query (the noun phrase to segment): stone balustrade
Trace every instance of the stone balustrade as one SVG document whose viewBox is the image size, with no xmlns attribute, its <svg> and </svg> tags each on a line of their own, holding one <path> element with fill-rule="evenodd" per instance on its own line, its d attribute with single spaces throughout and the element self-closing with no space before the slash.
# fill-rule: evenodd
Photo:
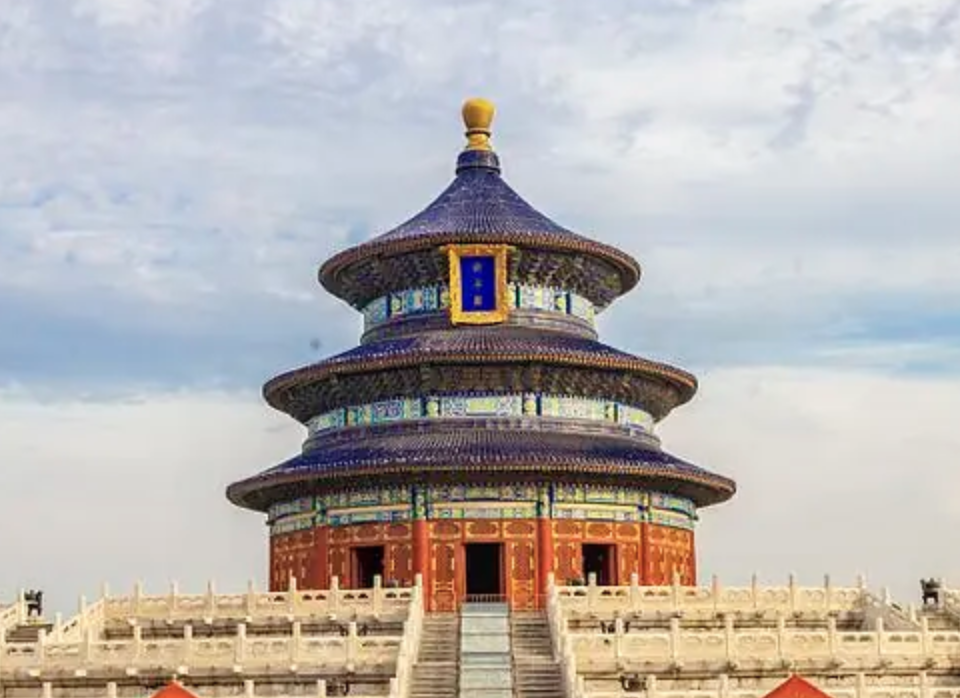
<svg viewBox="0 0 960 698">
<path fill-rule="evenodd" d="M 582 679 L 578 681 L 577 692 L 569 695 L 578 698 L 635 698 L 639 696 L 646 698 L 764 698 L 787 678 L 783 673 L 764 682 L 764 686 L 737 687 L 727 674 L 721 674 L 714 688 L 660 687 L 656 676 L 640 677 L 644 691 L 638 692 L 629 692 L 621 690 L 587 690 Z M 946 686 L 933 683 L 925 672 L 919 672 L 916 676 L 898 677 L 895 681 L 877 680 L 859 672 L 841 685 L 835 679 L 819 686 L 833 698 L 917 698 L 960 698 L 960 686 Z"/>
<path fill-rule="evenodd" d="M 174 584 L 168 594 L 146 595 L 141 585 L 136 585 L 132 595 L 119 597 L 103 594 L 103 619 L 172 620 L 206 619 L 212 621 L 219 619 L 244 619 L 248 622 L 281 617 L 339 617 L 362 616 L 374 618 L 385 613 L 406 613 L 414 594 L 413 588 L 383 588 L 378 582 L 370 589 L 346 590 L 339 588 L 338 579 L 334 577 L 329 590 L 298 590 L 293 580 L 289 589 L 283 592 L 264 592 L 255 590 L 251 584 L 245 594 L 217 594 L 211 582 L 205 594 L 181 594 Z"/>
<path fill-rule="evenodd" d="M 21 592 L 20 598 L 15 602 L 7 606 L 0 608 L 0 636 L 8 630 L 25 621 L 27 616 L 27 609 Z"/>
<path fill-rule="evenodd" d="M 299 591 L 293 586 L 287 592 L 265 593 L 250 590 L 245 594 L 215 594 L 211 584 L 203 595 L 183 595 L 173 589 L 169 595 L 146 596 L 138 585 L 132 597 L 104 597 L 94 605 L 82 605 L 79 615 L 66 624 L 57 622 L 50 633 L 40 630 L 37 642 L 6 643 L 0 634 L 0 676 L 21 675 L 38 678 L 52 674 L 81 676 L 90 671 L 123 672 L 128 676 L 143 671 L 167 670 L 173 675 L 213 669 L 242 673 L 307 669 L 350 672 L 369 669 L 397 673 L 390 683 L 390 698 L 406 698 L 409 692 L 409 676 L 418 650 L 423 617 L 422 588 L 419 584 L 407 589 L 384 589 L 378 584 L 366 590 L 340 590 L 335 583 L 330 591 Z M 404 617 L 402 633 L 365 636 L 358 632 L 358 618 L 378 618 L 383 614 Z M 304 635 L 301 624 L 317 617 L 345 619 L 346 635 Z M 182 638 L 144 638 L 142 623 L 156 620 L 185 621 Z M 193 624 L 218 619 L 241 619 L 234 634 L 211 637 L 193 637 Z M 289 634 L 248 635 L 248 624 L 282 617 L 291 623 Z M 120 619 L 129 623 L 132 637 L 112 640 L 102 638 L 104 621 Z"/>
<path fill-rule="evenodd" d="M 238 594 L 218 594 L 212 581 L 204 594 L 183 594 L 174 583 L 167 594 L 145 594 L 142 584 L 137 583 L 129 596 L 114 596 L 104 585 L 101 598 L 91 604 L 84 597 L 80 598 L 78 613 L 64 624 L 58 615 L 50 636 L 60 641 L 80 640 L 91 631 L 100 638 L 106 624 L 112 622 L 133 625 L 155 622 L 212 623 L 219 621 L 238 621 L 250 625 L 262 622 L 312 618 L 357 619 L 406 618 L 416 587 L 393 589 L 383 588 L 377 579 L 371 589 L 345 590 L 339 588 L 338 580 L 334 576 L 330 590 L 298 590 L 294 581 L 286 592 L 260 592 L 250 583 L 246 592 Z"/>
<path fill-rule="evenodd" d="M 701 669 L 721 670 L 725 667 L 769 669 L 774 667 L 869 668 L 908 669 L 915 670 L 935 666 L 952 666 L 960 657 L 960 631 L 930 631 L 924 621 L 921 631 L 884 631 L 880 620 L 878 630 L 854 632 L 837 630 L 832 618 L 826 631 L 789 628 L 782 622 L 777 630 L 753 629 L 736 629 L 731 622 L 723 631 L 697 630 L 682 630 L 674 618 L 669 632 L 650 631 L 624 633 L 622 621 L 616 621 L 615 631 L 611 634 L 568 632 L 565 639 L 578 662 L 589 665 L 592 671 L 615 670 L 623 668 L 670 670 L 694 664 Z"/>
<path fill-rule="evenodd" d="M 868 593 L 863 581 L 853 587 L 836 587 L 827 579 L 822 587 L 803 587 L 796 584 L 792 575 L 786 586 L 761 586 L 755 577 L 749 587 L 722 587 L 716 577 L 708 587 L 690 587 L 680 585 L 677 578 L 671 586 L 648 587 L 639 585 L 634 574 L 633 583 L 627 586 L 597 586 L 592 580 L 585 586 L 556 586 L 556 592 L 566 614 L 573 612 L 600 616 L 632 613 L 694 616 L 698 615 L 715 616 L 734 613 L 745 614 L 827 614 L 861 611 L 867 602 Z"/>
<path fill-rule="evenodd" d="M 247 637 L 245 625 L 240 625 L 234 637 L 193 638 L 188 628 L 184 638 L 144 641 L 137 627 L 131 640 L 105 641 L 96 639 L 92 631 L 80 642 L 52 640 L 43 632 L 36 643 L 9 643 L 0 645 L 0 674 L 19 672 L 41 675 L 50 672 L 85 672 L 90 670 L 135 672 L 139 670 L 167 669 L 172 673 L 185 674 L 198 669 L 231 669 L 244 672 L 280 667 L 305 667 L 354 671 L 359 667 L 393 669 L 403 638 L 386 636 L 358 637 L 356 623 L 350 622 L 348 636 L 301 636 L 297 622 L 291 636 Z"/>
<path fill-rule="evenodd" d="M 424 610 L 421 578 L 418 573 L 409 607 L 409 614 L 404 626 L 404 631 L 396 661 L 396 676 L 390 680 L 390 689 L 389 698 L 409 698 L 411 690 L 413 670 L 419 651 L 423 628 Z"/>
<path fill-rule="evenodd" d="M 327 698 L 329 694 L 327 688 L 327 681 L 323 680 L 316 681 L 314 689 L 306 692 L 299 691 L 295 694 L 278 694 L 274 686 L 268 685 L 260 691 L 261 686 L 252 680 L 246 680 L 236 687 L 219 685 L 215 687 L 215 696 L 235 695 L 239 698 Z M 119 686 L 117 682 L 107 682 L 101 691 L 86 688 L 83 695 L 107 698 L 133 698 L 151 698 L 157 693 L 157 689 L 142 688 L 132 694 L 128 685 Z M 45 681 L 40 684 L 38 698 L 54 698 L 58 692 L 58 688 L 53 682 Z M 384 694 L 364 694 L 351 691 L 350 698 L 385 698 Z M 207 693 L 206 689 L 187 686 L 187 690 L 203 698 Z"/>
<path fill-rule="evenodd" d="M 808 676 L 857 671 L 921 673 L 929 669 L 955 669 L 960 667 L 960 630 L 932 630 L 927 617 L 893 605 L 887 592 L 873 596 L 861 581 L 854 587 L 834 587 L 827 578 L 822 588 L 799 587 L 792 578 L 786 586 L 761 587 L 755 579 L 749 588 L 722 588 L 715 579 L 710 587 L 681 587 L 677 580 L 669 587 L 640 587 L 635 580 L 627 587 L 599 587 L 592 581 L 583 587 L 560 587 L 550 584 L 547 609 L 555 655 L 563 667 L 567 695 L 571 698 L 606 698 L 630 693 L 584 692 L 584 675 L 599 676 L 604 674 L 648 676 L 646 696 L 652 696 L 649 686 L 657 675 L 682 676 L 685 669 L 703 675 L 739 671 L 767 674 L 798 671 Z M 655 695 L 673 698 L 681 696 L 762 696 L 770 691 L 726 687 L 722 689 L 662 691 Z M 872 629 L 857 630 L 837 629 L 837 618 L 855 612 L 861 613 Z M 879 696 L 880 690 L 863 685 L 830 691 L 833 696 Z M 631 615 L 662 618 L 664 624 L 640 629 L 624 620 Z M 608 620 L 589 630 L 570 627 L 570 618 Z M 772 617 L 772 627 L 743 627 L 743 617 Z M 690 627 L 686 620 L 698 618 L 722 619 L 722 627 Z M 797 626 L 787 620 L 799 617 L 817 617 L 814 627 Z M 917 685 L 902 695 L 930 696 L 928 688 Z M 954 696 L 952 692 L 937 687 L 937 696 Z"/>
</svg>

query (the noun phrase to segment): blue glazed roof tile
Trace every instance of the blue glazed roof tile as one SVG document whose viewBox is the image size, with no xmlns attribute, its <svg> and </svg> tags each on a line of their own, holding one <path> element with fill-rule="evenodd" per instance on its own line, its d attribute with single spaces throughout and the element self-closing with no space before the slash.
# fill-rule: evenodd
<svg viewBox="0 0 960 698">
<path fill-rule="evenodd" d="M 236 485 L 232 498 L 243 501 L 243 492 L 267 490 L 274 483 L 340 474 L 361 474 L 372 471 L 402 468 L 420 472 L 454 467 L 458 471 L 478 469 L 534 469 L 546 471 L 577 471 L 606 472 L 628 476 L 669 480 L 694 488 L 693 498 L 700 507 L 732 496 L 735 486 L 732 481 L 632 438 L 603 435 L 520 429 L 451 428 L 447 425 L 432 428 L 391 425 L 356 429 L 354 435 L 341 434 L 306 452 Z"/>
<path fill-rule="evenodd" d="M 496 155 L 490 152 L 468 151 L 461 154 L 456 178 L 440 196 L 419 214 L 375 240 L 384 241 L 444 234 L 481 235 L 516 234 L 534 236 L 541 235 L 587 241 L 587 239 L 562 227 L 532 207 L 502 179 Z"/>
</svg>

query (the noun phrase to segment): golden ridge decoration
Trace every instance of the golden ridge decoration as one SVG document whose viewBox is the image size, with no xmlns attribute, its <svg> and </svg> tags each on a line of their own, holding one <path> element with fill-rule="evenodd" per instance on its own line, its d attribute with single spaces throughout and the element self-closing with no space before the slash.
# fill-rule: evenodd
<svg viewBox="0 0 960 698">
<path fill-rule="evenodd" d="M 510 311 L 510 305 L 507 301 L 508 284 L 507 273 L 508 253 L 516 248 L 508 245 L 469 245 L 450 245 L 440 249 L 448 255 L 449 271 L 450 314 L 451 322 L 455 325 L 464 324 L 477 325 L 498 324 L 506 321 Z M 462 259 L 472 257 L 493 259 L 494 308 L 489 310 L 470 310 L 465 308 L 465 300 L 463 290 Z"/>
</svg>

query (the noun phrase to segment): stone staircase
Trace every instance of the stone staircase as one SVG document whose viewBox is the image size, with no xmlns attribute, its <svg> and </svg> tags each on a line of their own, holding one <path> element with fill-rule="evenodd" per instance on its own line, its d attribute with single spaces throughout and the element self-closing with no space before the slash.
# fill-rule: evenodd
<svg viewBox="0 0 960 698">
<path fill-rule="evenodd" d="M 477 603 L 464 605 L 460 614 L 442 613 L 427 615 L 424 619 L 419 654 L 413 668 L 410 698 L 564 698 L 563 678 L 559 664 L 553 658 L 549 625 L 543 612 L 519 612 L 511 614 L 505 604 Z"/>
<path fill-rule="evenodd" d="M 513 659 L 514 683 L 514 698 L 564 698 L 564 690 L 562 669 L 553 656 L 549 625 L 545 614 L 541 612 L 515 612 L 511 618 L 511 643 Z"/>
<path fill-rule="evenodd" d="M 510 612 L 506 603 L 466 603 L 461 610 L 460 657 L 460 698 L 513 698 L 513 677 L 511 657 Z"/>
<path fill-rule="evenodd" d="M 458 692 L 460 642 L 459 637 L 459 618 L 456 614 L 442 613 L 440 614 L 429 614 L 424 617 L 419 653 L 413 669 L 410 698 L 457 698 Z"/>
</svg>

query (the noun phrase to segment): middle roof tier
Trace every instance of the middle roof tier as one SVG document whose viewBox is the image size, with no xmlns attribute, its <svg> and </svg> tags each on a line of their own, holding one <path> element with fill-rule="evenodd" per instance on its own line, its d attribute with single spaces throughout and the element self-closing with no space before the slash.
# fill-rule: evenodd
<svg viewBox="0 0 960 698">
<path fill-rule="evenodd" d="M 630 355 L 593 339 L 515 328 L 473 328 L 426 333 L 365 344 L 320 362 L 279 375 L 265 384 L 263 391 L 268 404 L 304 423 L 329 410 L 388 399 L 447 393 L 535 393 L 609 399 L 644 408 L 657 422 L 694 396 L 697 386 L 696 377 L 680 368 Z"/>
</svg>

